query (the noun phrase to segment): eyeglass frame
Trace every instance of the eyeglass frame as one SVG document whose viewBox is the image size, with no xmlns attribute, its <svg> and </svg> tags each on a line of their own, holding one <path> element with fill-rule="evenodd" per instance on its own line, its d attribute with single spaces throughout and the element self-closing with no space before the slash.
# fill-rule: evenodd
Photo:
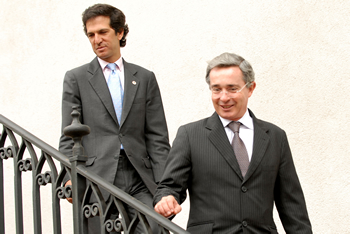
<svg viewBox="0 0 350 234">
<path fill-rule="evenodd" d="M 251 82 L 247 82 L 243 87 L 238 90 L 235 90 L 231 92 L 225 91 L 222 90 L 217 93 L 214 93 L 213 91 L 213 87 L 210 87 L 210 89 L 212 93 L 212 95 L 214 95 L 218 97 L 221 97 L 224 92 L 227 96 L 231 97 L 233 97 L 229 95 L 236 95 L 236 94 L 241 92 L 247 85 L 253 83 Z"/>
</svg>

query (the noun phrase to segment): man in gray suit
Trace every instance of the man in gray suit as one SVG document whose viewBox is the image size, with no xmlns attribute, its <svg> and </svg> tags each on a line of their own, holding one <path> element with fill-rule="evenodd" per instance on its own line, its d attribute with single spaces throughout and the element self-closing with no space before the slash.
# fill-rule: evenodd
<svg viewBox="0 0 350 234">
<path fill-rule="evenodd" d="M 248 62 L 236 54 L 224 53 L 210 61 L 207 68 L 206 80 L 212 93 L 212 101 L 216 112 L 210 117 L 180 127 L 169 154 L 164 174 L 155 195 L 154 202 L 156 211 L 167 218 L 182 211 L 180 205 L 186 198 L 186 190 L 188 189 L 190 200 L 190 212 L 187 227 L 188 231 L 193 234 L 218 233 L 226 234 L 247 233 L 277 233 L 276 226 L 273 219 L 273 208 L 275 203 L 277 209 L 286 233 L 297 234 L 308 234 L 312 233 L 311 227 L 302 190 L 294 165 L 286 134 L 282 129 L 270 123 L 257 119 L 247 107 L 248 101 L 256 86 L 253 69 Z"/>
<path fill-rule="evenodd" d="M 152 72 L 141 67 L 127 62 L 122 58 L 120 48 L 125 46 L 128 29 L 123 12 L 112 6 L 105 4 L 96 4 L 85 10 L 82 18 L 85 32 L 97 57 L 89 63 L 67 72 L 64 79 L 62 106 L 62 129 L 72 122 L 71 114 L 73 106 L 78 106 L 81 122 L 91 127 L 91 133 L 83 138 L 83 145 L 88 158 L 86 165 L 100 176 L 149 206 L 152 207 L 153 197 L 156 187 L 163 173 L 166 158 L 170 148 L 167 127 L 160 92 L 155 76 Z M 62 134 L 59 146 L 60 151 L 66 155 L 71 155 L 73 143 L 72 139 Z M 119 92 L 119 99 L 113 94 L 117 88 L 109 86 L 109 82 L 117 76 Z M 100 233 L 100 225 L 89 225 L 89 233 Z M 153 230 L 157 230 L 157 224 L 149 220 Z M 106 191 L 102 191 L 103 198 L 107 200 L 109 195 Z M 134 210 L 128 207 L 127 211 L 133 216 Z M 72 184 L 68 180 L 66 184 Z"/>
</svg>

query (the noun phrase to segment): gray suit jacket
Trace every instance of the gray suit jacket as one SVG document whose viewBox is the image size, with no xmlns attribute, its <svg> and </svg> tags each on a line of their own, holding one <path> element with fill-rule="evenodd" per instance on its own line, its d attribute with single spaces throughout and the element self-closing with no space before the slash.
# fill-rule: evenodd
<svg viewBox="0 0 350 234">
<path fill-rule="evenodd" d="M 239 166 L 234 153 L 218 115 L 214 113 L 211 117 L 180 127 L 169 154 L 164 174 L 156 192 L 154 203 L 156 204 L 163 196 L 172 195 L 181 203 L 186 199 L 186 189 L 188 189 L 190 200 L 190 212 L 188 224 L 188 231 L 192 233 L 204 234 L 209 233 L 278 233 L 273 219 L 273 207 L 275 203 L 284 227 L 287 233 L 312 233 L 302 189 L 297 176 L 288 142 L 285 132 L 276 126 L 258 119 L 250 112 L 254 125 L 254 141 L 252 158 L 247 174 L 243 180 Z"/>
<path fill-rule="evenodd" d="M 67 72 L 64 79 L 62 106 L 62 129 L 72 122 L 71 114 L 73 106 L 77 106 L 81 116 L 81 122 L 91 127 L 91 133 L 83 138 L 83 145 L 88 158 L 86 166 L 113 184 L 116 172 L 121 143 L 124 149 L 131 163 L 141 176 L 144 182 L 153 195 L 157 183 L 162 176 L 166 159 L 170 148 L 167 127 L 160 92 L 156 79 L 153 73 L 139 66 L 128 63 L 123 60 L 125 72 L 124 101 L 121 122 L 119 126 L 108 87 L 98 60 L 95 58 L 92 62 Z M 66 155 L 72 155 L 73 139 L 62 135 L 60 139 L 59 150 Z M 103 192 L 105 199 L 107 194 Z"/>
</svg>

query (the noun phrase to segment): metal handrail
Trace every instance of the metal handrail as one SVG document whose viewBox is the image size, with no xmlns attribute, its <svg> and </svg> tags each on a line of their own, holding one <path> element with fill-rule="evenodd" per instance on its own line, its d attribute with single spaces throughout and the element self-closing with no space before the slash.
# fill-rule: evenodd
<svg viewBox="0 0 350 234">
<path fill-rule="evenodd" d="M 0 189 L 3 189 L 0 193 L 0 233 L 5 233 L 4 212 L 5 204 L 4 206 L 3 161 L 9 158 L 13 158 L 15 166 L 19 167 L 15 170 L 15 179 L 21 184 L 15 185 L 16 221 L 16 229 L 17 233 L 23 233 L 23 215 L 21 183 L 21 178 L 22 172 L 28 171 L 32 171 L 33 182 L 40 184 L 33 187 L 33 191 L 34 233 L 41 233 L 41 225 L 40 202 L 40 186 L 48 184 L 52 184 L 53 208 L 53 221 L 54 233 L 61 234 L 60 199 L 64 199 L 73 195 L 73 222 L 75 234 L 82 234 L 87 227 L 84 219 L 89 218 L 82 214 L 83 208 L 86 204 L 81 198 L 89 192 L 87 186 L 74 186 L 74 181 L 77 184 L 82 184 L 86 181 L 94 186 L 94 191 L 105 190 L 113 197 L 117 203 L 121 202 L 122 206 L 126 204 L 134 208 L 138 213 L 136 219 L 129 223 L 122 220 L 119 228 L 126 233 L 131 233 L 134 229 L 133 224 L 142 223 L 144 227 L 149 227 L 147 220 L 144 217 L 150 218 L 159 224 L 164 234 L 168 230 L 173 233 L 188 233 L 187 231 L 160 215 L 150 208 L 141 202 L 137 200 L 85 167 L 85 162 L 82 155 L 76 155 L 75 160 L 64 155 L 57 150 L 2 115 L 0 115 L 0 123 L 3 128 L 2 135 L 0 135 Z M 73 186 L 62 187 L 62 178 L 67 175 L 71 176 L 73 182 Z M 100 215 L 105 215 L 104 209 L 108 209 L 98 204 L 105 204 L 103 199 L 96 203 L 99 207 Z M 52 171 L 41 173 L 42 167 L 45 163 L 49 164 Z M 62 169 L 58 174 L 52 159 L 61 163 Z M 29 160 L 23 160 L 24 151 L 28 151 L 31 157 Z M 41 158 L 37 157 L 33 146 L 37 147 L 41 152 Z M 21 145 L 18 143 L 14 133 L 22 139 Z M 4 147 L 6 139 L 10 141 L 12 145 Z M 150 229 L 145 229 L 145 233 L 151 233 Z M 119 213 L 123 219 L 122 212 Z M 81 141 L 82 136 L 81 134 L 79 141 Z M 109 218 L 106 214 L 105 219 Z"/>
<path fill-rule="evenodd" d="M 170 221 L 151 209 L 143 203 L 131 197 L 131 196 L 110 183 L 101 177 L 96 175 L 87 168 L 83 166 L 78 166 L 78 170 L 81 175 L 93 182 L 97 184 L 111 194 L 117 197 L 125 203 L 131 206 L 135 209 L 151 218 L 163 227 L 164 227 L 174 233 L 189 233 L 174 223 Z"/>
</svg>

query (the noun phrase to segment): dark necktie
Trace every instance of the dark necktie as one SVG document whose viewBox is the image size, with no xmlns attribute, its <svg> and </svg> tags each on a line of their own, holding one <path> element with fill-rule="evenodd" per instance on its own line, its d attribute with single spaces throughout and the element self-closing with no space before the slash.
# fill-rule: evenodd
<svg viewBox="0 0 350 234">
<path fill-rule="evenodd" d="M 239 136 L 239 130 L 241 123 L 239 122 L 235 122 L 233 121 L 228 125 L 230 129 L 234 132 L 234 137 L 232 141 L 232 146 L 242 173 L 243 177 L 244 177 L 248 169 L 249 165 L 249 159 L 247 151 L 245 146 L 243 142 Z"/>
</svg>

